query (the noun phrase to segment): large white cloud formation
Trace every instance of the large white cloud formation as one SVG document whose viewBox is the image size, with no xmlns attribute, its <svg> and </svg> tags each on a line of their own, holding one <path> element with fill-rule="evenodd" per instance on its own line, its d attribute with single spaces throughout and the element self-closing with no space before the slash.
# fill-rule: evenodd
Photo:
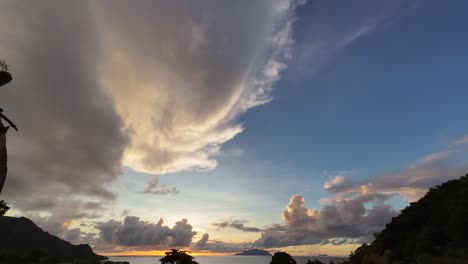
<svg viewBox="0 0 468 264">
<path fill-rule="evenodd" d="M 290 55 L 294 10 L 299 1 L 289 0 L 244 2 L 192 1 L 78 1 L 74 3 L 52 0 L 26 4 L 15 1 L 0 2 L 0 57 L 12 65 L 13 83 L 2 88 L 0 102 L 5 111 L 16 121 L 20 129 L 20 134 L 9 134 L 10 169 L 5 188 L 5 197 L 15 208 L 25 210 L 49 210 L 57 206 L 60 199 L 112 199 L 115 195 L 108 190 L 109 183 L 118 177 L 122 163 L 137 170 L 159 174 L 195 169 L 210 169 L 216 166 L 215 156 L 223 143 L 231 139 L 244 129 L 237 117 L 248 109 L 262 104 L 271 100 L 271 90 Z M 28 193 L 19 197 L 16 193 Z"/>
<path fill-rule="evenodd" d="M 216 166 L 215 156 L 221 144 L 231 139 L 244 129 L 236 120 L 237 116 L 250 108 L 268 102 L 273 84 L 279 77 L 280 72 L 286 67 L 285 62 L 289 56 L 292 39 L 292 26 L 296 1 L 256 1 L 244 2 L 232 1 L 227 4 L 208 2 L 204 5 L 199 2 L 166 2 L 144 1 L 136 2 L 116 1 L 110 6 L 105 2 L 95 2 L 92 8 L 101 38 L 102 52 L 99 57 L 100 72 L 98 76 L 106 90 L 113 99 L 130 135 L 130 144 L 125 152 L 125 164 L 137 170 L 159 174 L 195 169 L 210 169 Z"/>
</svg>

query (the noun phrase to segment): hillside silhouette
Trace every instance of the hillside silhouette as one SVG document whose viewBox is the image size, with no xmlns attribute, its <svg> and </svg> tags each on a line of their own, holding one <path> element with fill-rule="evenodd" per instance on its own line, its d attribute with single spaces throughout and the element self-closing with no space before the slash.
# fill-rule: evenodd
<svg viewBox="0 0 468 264">
<path fill-rule="evenodd" d="M 412 203 L 403 210 L 399 216 L 393 218 L 380 233 L 376 234 L 375 241 L 368 245 L 363 245 L 350 255 L 350 264 L 385 263 L 453 263 L 468 263 L 468 174 L 459 179 L 446 182 L 430 189 L 427 194 L 418 201 Z"/>
<path fill-rule="evenodd" d="M 37 226 L 30 220 L 24 217 L 18 218 L 4 216 L 0 216 L 0 263 L 19 263 L 17 259 L 33 255 L 50 257 L 61 261 L 65 261 L 69 262 L 77 260 L 87 263 L 94 263 L 107 258 L 94 253 L 89 245 L 74 245 L 55 236 L 49 234 Z M 15 261 L 11 262 L 12 257 Z"/>
</svg>

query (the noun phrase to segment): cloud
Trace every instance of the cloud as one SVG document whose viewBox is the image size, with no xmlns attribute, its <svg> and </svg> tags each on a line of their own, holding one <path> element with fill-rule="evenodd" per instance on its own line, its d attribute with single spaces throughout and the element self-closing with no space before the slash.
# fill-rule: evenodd
<svg viewBox="0 0 468 264">
<path fill-rule="evenodd" d="M 122 163 L 137 170 L 157 174 L 214 168 L 221 145 L 243 131 L 244 127 L 238 120 L 240 115 L 249 109 L 271 101 L 271 92 L 290 56 L 295 9 L 299 1 L 270 1 L 214 3 L 206 1 L 204 5 L 190 1 L 164 3 L 151 1 L 132 3 L 117 0 L 112 2 L 78 1 L 71 4 L 53 0 L 32 4 L 27 7 L 17 2 L 0 2 L 0 52 L 11 66 L 14 82 L 2 88 L 0 102 L 5 111 L 19 126 L 21 132 L 8 134 L 9 170 L 4 195 L 16 209 L 26 211 L 52 210 L 60 205 L 59 200 L 96 198 L 105 202 L 117 197 L 107 188 L 121 173 Z M 176 193 L 176 189 L 147 190 L 157 193 Z"/>
<path fill-rule="evenodd" d="M 260 232 L 263 230 L 261 229 L 256 227 L 252 227 L 244 226 L 246 225 L 244 224 L 249 222 L 245 220 L 229 220 L 231 221 L 226 221 L 212 224 L 212 225 L 222 229 L 225 228 L 232 228 L 243 231 L 244 232 Z"/>
<path fill-rule="evenodd" d="M 444 151 L 431 154 L 422 159 L 422 162 L 414 166 L 399 172 L 391 173 L 384 173 L 369 178 L 359 183 L 352 183 L 349 180 L 345 179 L 349 184 L 340 188 L 325 188 L 326 191 L 335 194 L 335 197 L 328 199 L 323 199 L 323 201 L 328 201 L 336 199 L 338 197 L 342 198 L 361 193 L 366 194 L 376 194 L 397 195 L 401 196 L 410 202 L 418 199 L 424 195 L 430 188 L 449 180 L 457 178 L 464 174 L 468 170 L 468 166 L 454 166 L 449 164 L 446 159 L 453 151 Z"/>
<path fill-rule="evenodd" d="M 282 228 L 274 227 L 264 230 L 259 239 L 254 243 L 256 246 L 269 248 L 274 247 L 283 247 L 296 245 L 334 243 L 345 243 L 336 241 L 346 241 L 346 243 L 355 241 L 367 241 L 372 234 L 382 229 L 389 220 L 398 213 L 385 203 L 386 197 L 378 195 L 368 195 L 364 194 L 350 199 L 336 200 L 319 210 L 309 209 L 305 207 L 305 201 L 303 197 L 298 195 L 292 196 L 290 201 L 283 213 L 283 220 L 285 224 Z"/>
<path fill-rule="evenodd" d="M 20 133 L 8 133 L 9 169 L 3 196 L 14 208 L 26 211 L 50 209 L 60 205 L 57 201 L 70 197 L 86 196 L 104 200 L 114 199 L 115 195 L 106 187 L 121 174 L 121 161 L 124 149 L 128 141 L 126 135 L 122 132 L 123 122 L 116 113 L 112 99 L 108 97 L 96 78 L 98 45 L 97 33 L 87 6 L 80 2 L 66 4 L 59 1 L 49 1 L 38 3 L 31 3 L 27 8 L 16 2 L 0 2 L 0 33 L 3 37 L 0 46 L 0 54 L 10 63 L 14 80 L 10 85 L 2 87 L 0 102 L 5 111 L 18 125 Z"/>
<path fill-rule="evenodd" d="M 453 150 L 445 150 L 447 151 L 443 151 L 432 153 L 424 157 L 422 160 L 423 163 L 428 163 L 446 159 L 451 155 L 457 151 Z"/>
<path fill-rule="evenodd" d="M 124 1 L 115 1 L 110 5 L 104 2 L 93 2 L 92 8 L 101 38 L 102 51 L 99 55 L 100 74 L 99 79 L 115 103 L 117 110 L 130 134 L 130 144 L 125 153 L 124 161 L 126 165 L 140 171 L 158 174 L 163 174 L 187 170 L 202 170 L 214 168 L 217 164 L 214 158 L 219 151 L 220 145 L 245 130 L 237 120 L 240 114 L 253 107 L 261 105 L 271 100 L 271 89 L 285 68 L 292 43 L 292 28 L 297 1 L 281 1 L 231 2 L 223 4 L 207 4 L 202 6 L 191 1 L 162 3 L 150 1 L 130 4 Z"/>
<path fill-rule="evenodd" d="M 126 216 L 123 222 L 112 220 L 105 222 L 99 223 L 94 227 L 99 231 L 99 235 L 98 239 L 105 244 L 119 246 L 144 247 L 150 246 L 169 247 L 187 247 L 191 244 L 193 236 L 197 233 L 191 229 L 193 229 L 192 225 L 189 224 L 187 218 L 177 222 L 172 228 L 163 225 L 163 220 L 161 219 L 155 224 L 153 223 L 142 221 L 137 217 L 133 216 Z"/>
<path fill-rule="evenodd" d="M 442 163 L 431 163 L 408 169 L 400 173 L 390 174 L 386 174 L 379 177 L 372 178 L 368 185 L 372 192 L 377 192 L 396 193 L 400 194 L 409 201 L 414 201 L 420 198 L 427 192 L 429 188 L 437 185 L 449 180 L 457 178 L 464 174 L 468 169 L 466 166 L 459 167 L 455 167 Z"/>
<path fill-rule="evenodd" d="M 58 201 L 62 205 L 49 210 L 47 213 L 31 211 L 26 213 L 25 216 L 31 219 L 42 229 L 56 236 L 62 237 L 66 234 L 73 223 L 85 219 L 95 219 L 101 216 L 105 208 L 103 204 L 90 201 L 86 202 L 81 200 L 74 200 L 67 199 Z"/>
<path fill-rule="evenodd" d="M 344 176 L 340 175 L 336 175 L 332 180 L 328 181 L 324 184 L 324 189 L 328 191 L 335 192 L 349 188 L 352 184 L 349 179 L 348 179 Z"/>
<path fill-rule="evenodd" d="M 79 228 L 74 228 L 66 231 L 62 238 L 76 245 L 79 244 L 92 244 L 95 238 L 95 234 L 93 233 L 88 233 L 84 232 Z"/>
<path fill-rule="evenodd" d="M 176 195 L 180 192 L 178 188 L 174 187 L 169 187 L 165 185 L 160 185 L 159 182 L 159 178 L 155 178 L 149 182 L 147 188 L 142 192 L 146 194 L 161 195 Z"/>
<path fill-rule="evenodd" d="M 465 136 L 456 140 L 451 144 L 455 145 L 463 145 L 468 143 L 468 135 L 466 136 Z"/>
<path fill-rule="evenodd" d="M 225 253 L 240 252 L 253 247 L 253 244 L 248 242 L 241 243 L 229 242 L 222 241 L 216 240 L 209 240 L 208 242 L 203 245 L 203 247 L 194 247 L 194 249 L 211 252 L 218 252 Z"/>
<path fill-rule="evenodd" d="M 297 60 L 295 64 L 295 69 L 300 73 L 309 75 L 314 74 L 328 65 L 333 61 L 335 57 L 353 44 L 392 22 L 396 18 L 410 8 L 410 4 L 403 1 L 390 1 L 378 4 L 372 1 L 364 0 L 363 1 L 327 3 L 326 6 L 320 2 L 314 1 L 309 2 L 309 6 L 304 15 L 310 17 L 312 21 L 316 21 L 319 23 L 309 23 L 299 30 L 304 31 L 301 35 L 305 35 L 307 39 L 299 41 L 295 52 Z"/>
<path fill-rule="evenodd" d="M 207 233 L 205 233 L 200 240 L 195 243 L 194 248 L 197 249 L 203 249 L 208 241 L 209 239 L 209 234 Z"/>
</svg>

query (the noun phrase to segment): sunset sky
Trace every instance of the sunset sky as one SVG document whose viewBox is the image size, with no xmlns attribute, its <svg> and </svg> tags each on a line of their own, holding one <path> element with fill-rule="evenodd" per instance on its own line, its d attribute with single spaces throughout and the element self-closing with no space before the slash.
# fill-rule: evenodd
<svg viewBox="0 0 468 264">
<path fill-rule="evenodd" d="M 294 255 L 346 255 L 360 245 L 367 242 L 410 202 L 418 199 L 432 186 L 468 173 L 468 88 L 467 1 L 301 1 L 289 0 L 219 1 L 215 0 L 137 1 L 116 0 L 90 1 L 25 1 L 0 0 L 0 57 L 10 65 L 13 81 L 0 89 L 0 107 L 18 125 L 19 133 L 10 130 L 7 136 L 9 171 L 1 197 L 11 206 L 8 216 L 27 216 L 46 231 L 75 243 L 88 243 L 98 252 L 105 255 L 154 255 L 168 248 L 188 248 L 196 255 L 229 254 L 252 248 L 262 248 L 270 251 L 285 250 Z"/>
</svg>

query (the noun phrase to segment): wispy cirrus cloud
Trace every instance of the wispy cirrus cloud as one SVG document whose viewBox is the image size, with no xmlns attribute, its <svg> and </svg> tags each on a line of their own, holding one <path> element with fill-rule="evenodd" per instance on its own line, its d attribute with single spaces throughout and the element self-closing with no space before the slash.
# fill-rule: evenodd
<svg viewBox="0 0 468 264">
<path fill-rule="evenodd" d="M 461 145 L 468 144 L 468 135 L 465 136 L 454 141 L 453 141 L 452 145 Z"/>
</svg>

